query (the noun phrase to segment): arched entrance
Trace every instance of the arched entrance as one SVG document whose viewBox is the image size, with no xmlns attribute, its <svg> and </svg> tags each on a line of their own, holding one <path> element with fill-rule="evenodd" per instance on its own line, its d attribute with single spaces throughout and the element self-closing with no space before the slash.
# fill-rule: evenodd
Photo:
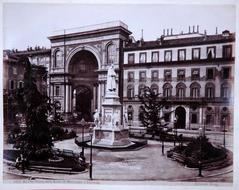
<svg viewBox="0 0 239 190">
<path fill-rule="evenodd" d="M 79 119 L 83 118 L 87 121 L 93 120 L 92 119 L 92 114 L 97 107 L 97 92 L 98 76 L 97 72 L 98 68 L 98 65 L 97 60 L 93 53 L 89 52 L 91 51 L 82 50 L 74 54 L 74 55 L 71 59 L 69 65 L 69 73 L 71 77 L 71 80 L 70 80 L 72 87 L 73 94 L 72 99 L 73 106 L 72 107 L 72 111 L 73 113 L 77 113 L 79 117 Z"/>
<path fill-rule="evenodd" d="M 181 129 L 185 129 L 186 123 L 186 112 L 185 108 L 184 108 L 180 106 L 181 107 L 177 107 L 175 111 L 175 115 L 177 118 L 177 128 Z"/>
</svg>

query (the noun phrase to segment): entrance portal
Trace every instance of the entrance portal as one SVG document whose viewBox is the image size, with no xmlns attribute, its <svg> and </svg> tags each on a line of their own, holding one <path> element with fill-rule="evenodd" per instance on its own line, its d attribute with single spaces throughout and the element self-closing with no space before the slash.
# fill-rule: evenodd
<svg viewBox="0 0 239 190">
<path fill-rule="evenodd" d="M 186 120 L 186 111 L 183 107 L 179 106 L 181 107 L 177 107 L 175 111 L 175 114 L 177 118 L 177 128 L 181 129 L 185 129 L 186 123 L 185 124 Z"/>
<path fill-rule="evenodd" d="M 92 120 L 92 114 L 97 107 L 98 103 L 96 98 L 97 94 L 98 86 L 97 88 L 98 80 L 98 75 L 97 71 L 98 69 L 98 65 L 97 60 L 93 53 L 90 52 L 90 51 L 82 50 L 74 54 L 74 55 L 70 61 L 69 66 L 69 74 L 71 75 L 71 79 L 70 81 L 74 90 L 72 100 L 73 98 L 73 108 L 72 112 L 77 112 L 79 117 L 79 119 L 83 118 L 87 121 L 88 121 Z"/>
</svg>

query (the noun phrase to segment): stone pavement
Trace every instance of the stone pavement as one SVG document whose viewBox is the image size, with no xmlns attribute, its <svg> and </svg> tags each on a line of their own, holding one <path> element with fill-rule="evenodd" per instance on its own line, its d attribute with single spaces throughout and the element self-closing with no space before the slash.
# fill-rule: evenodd
<svg viewBox="0 0 239 190">
<path fill-rule="evenodd" d="M 226 175 L 224 182 L 228 182 L 231 183 L 233 178 L 233 168 L 232 166 L 212 171 L 203 171 L 204 178 L 197 178 L 198 170 L 186 168 L 177 162 L 170 159 L 161 153 L 161 143 L 157 141 L 148 141 L 148 145 L 146 147 L 136 151 L 114 151 L 93 149 L 93 182 L 108 181 L 148 181 L 168 181 L 172 182 L 179 181 L 205 181 L 216 182 L 219 177 L 223 179 L 223 175 Z M 63 174 L 45 173 L 41 173 L 34 171 L 26 171 L 25 177 L 29 179 L 42 180 L 53 180 L 74 181 L 89 180 L 89 175 L 88 171 L 77 174 Z M 74 143 L 74 138 L 69 140 L 61 141 L 55 143 L 56 148 L 72 150 L 79 153 L 82 149 Z M 11 167 L 4 165 L 4 172 L 9 174 L 4 176 L 4 180 L 8 180 L 10 174 L 18 175 L 22 177 L 21 171 Z M 90 150 L 89 148 L 85 150 L 86 161 L 89 161 L 89 154 Z M 165 148 L 165 153 L 174 144 L 170 143 L 166 143 Z"/>
</svg>

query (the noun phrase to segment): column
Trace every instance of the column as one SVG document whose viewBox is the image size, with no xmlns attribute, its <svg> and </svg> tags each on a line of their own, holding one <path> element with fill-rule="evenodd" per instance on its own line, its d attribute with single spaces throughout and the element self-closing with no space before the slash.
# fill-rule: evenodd
<svg viewBox="0 0 239 190">
<path fill-rule="evenodd" d="M 66 84 L 66 92 L 65 97 L 66 95 L 66 100 L 65 103 L 66 101 L 65 110 L 67 114 L 69 111 L 69 86 L 70 85 Z"/>
<path fill-rule="evenodd" d="M 186 113 L 185 117 L 187 118 L 185 118 L 186 124 L 185 129 L 189 129 L 190 121 L 189 113 L 190 115 L 189 111 L 189 107 L 184 108 L 186 109 Z"/>
<path fill-rule="evenodd" d="M 69 112 L 72 112 L 72 87 L 73 86 L 69 85 Z"/>
</svg>

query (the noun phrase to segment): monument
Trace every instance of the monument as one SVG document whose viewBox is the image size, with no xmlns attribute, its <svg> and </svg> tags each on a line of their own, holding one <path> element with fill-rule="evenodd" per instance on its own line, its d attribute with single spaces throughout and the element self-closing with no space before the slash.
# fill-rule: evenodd
<svg viewBox="0 0 239 190">
<path fill-rule="evenodd" d="M 95 124 L 93 136 L 93 145 L 95 146 L 110 147 L 114 148 L 115 147 L 127 147 L 133 144 L 129 139 L 129 130 L 128 126 L 126 122 L 121 123 L 121 112 L 122 106 L 120 102 L 119 101 L 119 97 L 117 93 L 116 76 L 115 70 L 113 65 L 111 65 L 108 70 L 107 74 L 106 93 L 104 100 L 102 104 L 102 116 L 100 119 L 99 114 L 96 109 L 96 112 L 94 115 L 94 122 Z"/>
</svg>

